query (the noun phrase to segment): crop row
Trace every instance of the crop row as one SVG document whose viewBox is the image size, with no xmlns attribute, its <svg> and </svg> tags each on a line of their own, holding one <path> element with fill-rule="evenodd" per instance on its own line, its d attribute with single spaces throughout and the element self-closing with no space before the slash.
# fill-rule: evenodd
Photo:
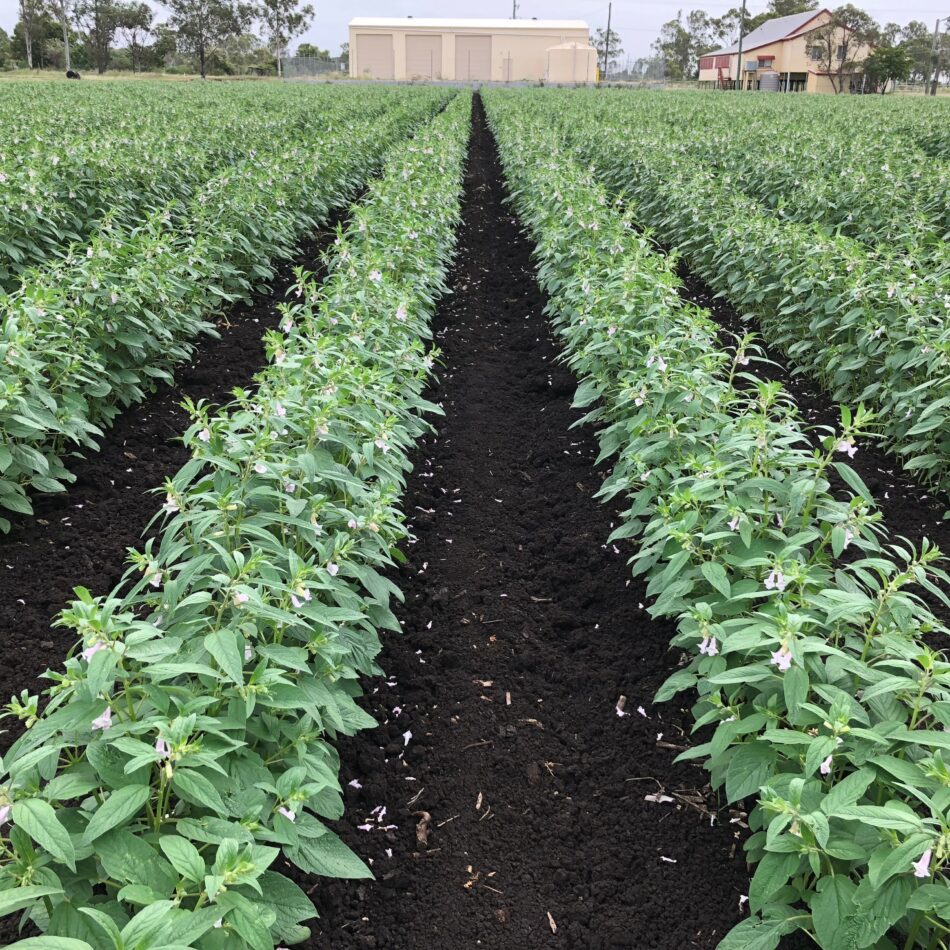
<svg viewBox="0 0 950 950">
<path fill-rule="evenodd" d="M 746 852 L 756 868 L 748 897 L 752 914 L 723 939 L 720 948 L 768 950 L 794 930 L 804 930 L 825 950 L 889 946 L 884 935 L 900 933 L 906 947 L 943 947 L 950 932 L 950 894 L 944 874 L 950 818 L 950 770 L 943 759 L 950 744 L 950 666 L 924 643 L 924 634 L 946 633 L 921 600 L 923 590 L 947 602 L 937 585 L 947 582 L 936 549 L 893 544 L 864 485 L 843 460 L 862 446 L 866 415 L 842 410 L 841 429 L 825 433 L 820 452 L 812 449 L 792 400 L 778 386 L 755 377 L 756 350 L 747 336 L 724 350 L 708 313 L 680 299 L 674 264 L 633 228 L 634 212 L 615 202 L 556 129 L 538 99 L 494 90 L 484 97 L 515 205 L 536 242 L 540 281 L 550 296 L 548 307 L 570 364 L 581 380 L 576 401 L 600 429 L 602 456 L 615 462 L 600 494 L 605 499 L 626 498 L 628 506 L 613 539 L 638 538 L 632 571 L 647 577 L 652 614 L 675 617 L 684 662 L 659 691 L 658 701 L 695 689 L 693 713 L 704 740 L 681 757 L 703 760 L 713 783 L 734 804 L 752 797 Z M 833 471 L 853 489 L 846 498 L 831 494 L 828 478 Z"/>
<path fill-rule="evenodd" d="M 84 242 L 98 225 L 130 230 L 148 213 L 163 210 L 175 215 L 210 177 L 236 163 L 233 174 L 241 174 L 241 160 L 253 151 L 265 152 L 309 129 L 311 136 L 366 102 L 370 96 L 342 95 L 318 88 L 306 96 L 265 92 L 251 99 L 244 90 L 200 97 L 183 95 L 171 100 L 156 94 L 156 84 L 148 83 L 121 89 L 117 103 L 112 96 L 97 96 L 95 109 L 73 108 L 86 122 L 85 129 L 66 133 L 59 115 L 34 107 L 31 126 L 0 148 L 0 289 L 13 290 L 26 269 L 62 255 L 71 242 Z M 53 86 L 61 91 L 53 100 L 62 108 L 72 106 L 72 87 Z M 3 108 L 28 108 L 14 96 Z M 49 88 L 31 82 L 29 89 Z"/>
<path fill-rule="evenodd" d="M 302 872 L 341 877 L 369 877 L 369 871 L 321 821 L 342 815 L 342 799 L 333 739 L 373 723 L 355 703 L 361 675 L 377 673 L 378 628 L 399 629 L 388 603 L 399 592 L 379 573 L 406 532 L 398 506 L 410 447 L 432 407 L 421 398 L 436 352 L 426 352 L 429 319 L 454 247 L 471 98 L 460 94 L 411 140 L 395 147 L 339 240 L 322 288 L 300 270 L 296 302 L 282 306 L 281 330 L 267 336 L 273 361 L 257 377 L 258 388 L 215 414 L 198 405 L 186 436 L 195 457 L 168 483 L 161 536 L 136 554 L 124 584 L 108 598 L 81 594 L 59 621 L 82 636 L 81 646 L 54 680 L 46 710 L 37 715 L 35 698 L 12 704 L 28 728 L 6 756 L 0 787 L 0 913 L 22 910 L 51 942 L 14 944 L 77 950 L 211 950 L 246 947 L 265 950 L 306 940 L 314 907 L 300 887 L 271 868 L 280 853 Z"/>
<path fill-rule="evenodd" d="M 371 105 L 360 115 L 339 117 L 331 134 L 311 137 L 306 129 L 245 160 L 204 187 L 190 205 L 187 227 L 176 228 L 166 212 L 155 212 L 134 230 L 103 229 L 80 255 L 71 255 L 60 265 L 42 272 L 2 304 L 3 332 L 0 347 L 0 507 L 26 514 L 32 510 L 27 490 L 58 491 L 69 477 L 67 454 L 75 446 L 94 448 L 102 430 L 124 407 L 139 400 L 191 352 L 191 339 L 210 328 L 204 318 L 271 275 L 269 261 L 289 257 L 300 234 L 324 219 L 330 209 L 346 201 L 377 165 L 386 147 L 447 101 L 445 90 L 386 90 L 388 107 L 381 118 Z"/>
<path fill-rule="evenodd" d="M 756 317 L 767 342 L 785 353 L 796 370 L 810 375 L 839 402 L 864 403 L 874 410 L 885 444 L 900 456 L 903 466 L 946 490 L 950 481 L 950 268 L 918 269 L 913 258 L 900 256 L 889 260 L 870 255 L 857 242 L 843 237 L 829 237 L 805 225 L 780 221 L 698 164 L 674 158 L 628 134 L 630 115 L 617 108 L 609 119 L 577 101 L 573 109 L 550 94 L 536 104 L 548 114 L 569 112 L 576 127 L 569 132 L 578 159 L 593 166 L 611 190 L 628 202 L 639 224 L 650 228 L 685 255 L 691 267 L 742 313 Z"/>
<path fill-rule="evenodd" d="M 638 142 L 667 155 L 668 159 L 696 164 L 719 178 L 723 185 L 755 199 L 761 212 L 783 220 L 818 225 L 822 231 L 854 238 L 887 256 L 896 250 L 913 251 L 946 260 L 946 240 L 950 239 L 950 163 L 927 156 L 907 135 L 882 134 L 881 119 L 893 120 L 895 111 L 890 102 L 873 101 L 860 108 L 854 103 L 820 102 L 808 97 L 737 97 L 681 96 L 634 99 L 616 91 L 595 100 L 597 109 L 609 114 L 618 106 L 636 125 Z M 821 126 L 821 136 L 808 135 L 809 127 Z M 950 110 L 943 110 L 937 108 L 950 122 Z"/>
</svg>

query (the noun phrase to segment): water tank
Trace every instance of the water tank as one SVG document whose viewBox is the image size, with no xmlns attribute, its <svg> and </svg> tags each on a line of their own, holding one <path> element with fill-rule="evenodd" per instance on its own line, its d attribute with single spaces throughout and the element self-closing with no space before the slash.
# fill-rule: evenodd
<svg viewBox="0 0 950 950">
<path fill-rule="evenodd" d="M 779 73 L 774 71 L 764 71 L 759 73 L 759 90 L 767 92 L 778 92 L 781 88 L 781 79 Z"/>
</svg>

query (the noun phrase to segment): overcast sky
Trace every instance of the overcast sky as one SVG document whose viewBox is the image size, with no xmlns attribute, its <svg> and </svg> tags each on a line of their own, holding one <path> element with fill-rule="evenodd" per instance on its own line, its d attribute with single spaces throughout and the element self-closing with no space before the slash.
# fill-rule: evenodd
<svg viewBox="0 0 950 950">
<path fill-rule="evenodd" d="M 347 23 L 353 16 L 399 16 L 510 17 L 512 11 L 511 0 L 384 0 L 362 0 L 339 2 L 312 0 L 317 12 L 313 25 L 298 42 L 309 41 L 338 55 L 340 44 L 347 40 Z M 698 0 L 694 3 L 680 3 L 675 0 L 614 0 L 612 26 L 620 35 L 625 53 L 634 57 L 647 55 L 662 23 L 675 17 L 678 10 L 702 9 L 714 16 L 740 4 L 735 0 Z M 518 17 L 559 18 L 576 18 L 585 20 L 592 29 L 607 26 L 608 3 L 597 0 L 523 0 L 519 4 Z M 922 20 L 932 29 L 936 17 L 950 16 L 950 0 L 907 0 L 907 6 L 894 0 L 853 0 L 881 23 L 894 22 L 902 24 L 914 19 Z M 0 28 L 11 31 L 17 19 L 18 0 L 0 0 Z M 766 10 L 767 0 L 746 0 L 752 14 Z M 160 4 L 150 0 L 159 12 L 159 20 L 163 17 Z M 836 0 L 832 5 L 837 5 L 845 0 Z"/>
</svg>

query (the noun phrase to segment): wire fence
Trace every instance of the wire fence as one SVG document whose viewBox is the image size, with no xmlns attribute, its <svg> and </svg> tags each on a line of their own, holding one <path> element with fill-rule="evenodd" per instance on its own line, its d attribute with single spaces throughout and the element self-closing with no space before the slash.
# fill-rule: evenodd
<svg viewBox="0 0 950 950">
<path fill-rule="evenodd" d="M 348 61 L 341 57 L 331 57 L 327 58 L 294 56 L 285 58 L 282 63 L 284 76 L 289 79 L 320 77 L 348 77 Z"/>
</svg>

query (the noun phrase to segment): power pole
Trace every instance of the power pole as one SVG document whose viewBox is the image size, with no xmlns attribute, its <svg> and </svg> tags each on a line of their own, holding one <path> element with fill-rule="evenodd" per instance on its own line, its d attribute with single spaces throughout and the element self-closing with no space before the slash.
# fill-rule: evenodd
<svg viewBox="0 0 950 950">
<path fill-rule="evenodd" d="M 604 65 L 603 76 L 606 81 L 608 74 L 609 53 L 611 30 L 612 2 L 608 4 L 608 14 L 607 29 L 605 37 L 605 46 Z"/>
<path fill-rule="evenodd" d="M 932 47 L 931 67 L 932 79 L 928 75 L 928 81 L 925 85 L 924 91 L 925 95 L 936 96 L 939 77 L 939 49 L 940 27 L 943 18 L 938 18 L 935 25 L 934 37 Z"/>
<path fill-rule="evenodd" d="M 742 91 L 742 55 L 746 9 L 746 0 L 742 0 L 742 4 L 740 17 L 737 62 L 736 90 Z"/>
<path fill-rule="evenodd" d="M 517 0 L 513 0 L 512 15 L 512 19 L 517 19 L 518 4 Z"/>
</svg>

